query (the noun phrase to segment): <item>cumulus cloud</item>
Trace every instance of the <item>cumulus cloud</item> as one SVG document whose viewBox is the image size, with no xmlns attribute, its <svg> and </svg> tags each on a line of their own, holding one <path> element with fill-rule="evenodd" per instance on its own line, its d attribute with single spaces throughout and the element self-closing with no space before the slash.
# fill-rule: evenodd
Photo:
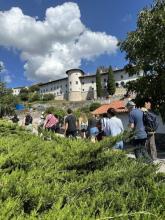
<svg viewBox="0 0 165 220">
<path fill-rule="evenodd" d="M 107 34 L 103 32 L 94 32 L 87 28 L 81 21 L 81 16 L 79 8 L 76 3 L 68 2 L 62 5 L 51 7 L 46 10 L 45 17 L 42 21 L 24 14 L 20 8 L 14 7 L 8 11 L 0 12 L 0 24 L 1 28 L 0 35 L 0 46 L 17 49 L 20 53 L 20 57 L 26 62 L 24 66 L 26 77 L 31 80 L 44 81 L 51 80 L 63 77 L 67 69 L 80 67 L 82 59 L 91 60 L 100 55 L 105 53 L 110 54 L 115 53 L 117 49 L 117 41 L 116 37 Z"/>
</svg>

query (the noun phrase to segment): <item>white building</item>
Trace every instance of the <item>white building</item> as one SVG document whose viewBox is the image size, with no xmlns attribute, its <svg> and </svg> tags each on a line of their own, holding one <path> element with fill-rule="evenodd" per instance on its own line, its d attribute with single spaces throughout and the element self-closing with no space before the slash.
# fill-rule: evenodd
<svg viewBox="0 0 165 220">
<path fill-rule="evenodd" d="M 24 88 L 25 87 L 15 87 L 17 88 L 12 88 L 12 91 L 13 95 L 19 95 L 20 94 L 20 90 Z"/>
<path fill-rule="evenodd" d="M 66 99 L 70 101 L 79 101 L 91 99 L 96 99 L 97 98 L 96 89 L 96 74 L 86 74 L 80 69 L 72 69 L 67 71 L 66 70 L 67 77 L 62 79 L 57 80 L 41 84 L 40 87 L 40 94 L 42 95 L 51 93 L 55 95 L 55 99 L 60 100 Z M 142 73 L 142 72 L 138 75 L 130 76 L 126 73 L 124 69 L 120 69 L 118 70 L 114 70 L 114 75 L 116 83 L 116 95 L 119 95 L 125 93 L 124 85 L 129 81 L 134 80 L 136 80 Z M 107 90 L 107 88 L 108 72 L 102 71 L 101 72 L 100 70 L 102 87 L 104 91 L 103 93 L 105 98 L 108 95 Z"/>
</svg>

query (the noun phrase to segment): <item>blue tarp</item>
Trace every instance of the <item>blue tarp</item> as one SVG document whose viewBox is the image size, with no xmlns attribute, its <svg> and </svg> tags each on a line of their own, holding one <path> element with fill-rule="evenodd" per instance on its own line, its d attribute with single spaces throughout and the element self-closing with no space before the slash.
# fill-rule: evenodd
<svg viewBox="0 0 165 220">
<path fill-rule="evenodd" d="M 24 110 L 25 108 L 26 107 L 22 104 L 16 104 L 16 110 Z"/>
</svg>

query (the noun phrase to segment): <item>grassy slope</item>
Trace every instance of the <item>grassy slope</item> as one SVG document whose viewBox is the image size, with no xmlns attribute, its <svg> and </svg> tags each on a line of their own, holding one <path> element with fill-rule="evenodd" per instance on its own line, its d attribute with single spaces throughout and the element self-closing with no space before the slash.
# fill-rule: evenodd
<svg viewBox="0 0 165 220">
<path fill-rule="evenodd" d="M 0 122 L 0 219 L 58 219 L 62 220 L 85 219 L 108 219 L 107 217 L 114 217 L 111 219 L 160 220 L 165 219 L 165 208 L 164 203 L 165 191 L 164 182 L 165 178 L 164 174 L 155 174 L 156 166 L 143 164 L 131 159 L 127 158 L 123 152 L 115 152 L 108 150 L 109 140 L 101 143 L 95 144 L 79 140 L 75 141 L 54 137 L 54 141 L 44 141 L 37 137 L 31 135 L 22 130 L 16 128 L 12 125 Z"/>
</svg>

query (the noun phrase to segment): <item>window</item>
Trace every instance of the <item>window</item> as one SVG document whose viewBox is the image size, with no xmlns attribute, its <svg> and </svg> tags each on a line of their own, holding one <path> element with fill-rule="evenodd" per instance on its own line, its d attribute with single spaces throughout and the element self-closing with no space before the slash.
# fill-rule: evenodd
<svg viewBox="0 0 165 220">
<path fill-rule="evenodd" d="M 57 90 L 59 87 L 60 86 L 57 86 Z"/>
<path fill-rule="evenodd" d="M 56 87 L 54 87 L 54 90 L 56 90 Z"/>
<path fill-rule="evenodd" d="M 67 87 L 67 83 L 65 86 Z"/>
<path fill-rule="evenodd" d="M 51 92 L 53 89 L 54 88 L 51 88 Z"/>
<path fill-rule="evenodd" d="M 71 80 L 70 82 L 70 86 L 72 84 Z"/>
<path fill-rule="evenodd" d="M 107 81 L 105 77 L 104 80 L 105 83 Z"/>
<path fill-rule="evenodd" d="M 105 90 L 107 87 L 108 86 L 104 86 Z"/>
<path fill-rule="evenodd" d="M 82 85 L 84 85 L 84 82 L 82 82 Z"/>
<path fill-rule="evenodd" d="M 72 91 L 71 87 L 70 90 L 71 91 Z"/>
<path fill-rule="evenodd" d="M 94 82 L 95 81 L 92 81 L 92 85 Z"/>
<path fill-rule="evenodd" d="M 91 89 L 94 90 L 94 88 Z"/>
<path fill-rule="evenodd" d="M 76 85 L 78 85 L 78 81 L 76 81 Z"/>
<path fill-rule="evenodd" d="M 84 89 L 83 90 L 84 92 Z"/>
<path fill-rule="evenodd" d="M 116 83 L 116 87 L 118 88 L 119 87 L 119 83 Z"/>
<path fill-rule="evenodd" d="M 58 91 L 57 94 L 58 96 Z"/>
<path fill-rule="evenodd" d="M 122 80 L 124 78 L 122 74 L 121 77 Z"/>
<path fill-rule="evenodd" d="M 62 84 L 60 87 L 62 88 Z"/>
</svg>

